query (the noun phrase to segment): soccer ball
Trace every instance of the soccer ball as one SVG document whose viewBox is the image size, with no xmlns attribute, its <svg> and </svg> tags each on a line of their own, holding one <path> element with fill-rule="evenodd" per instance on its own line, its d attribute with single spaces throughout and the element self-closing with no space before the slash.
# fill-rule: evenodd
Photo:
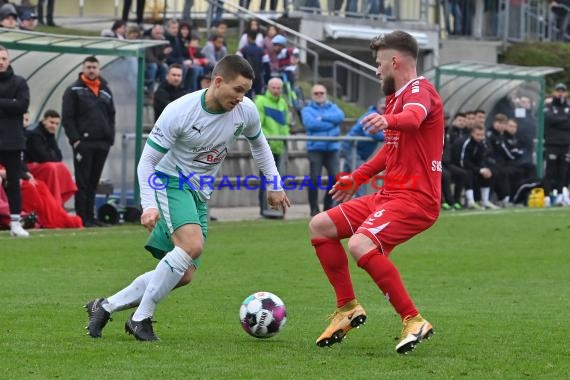
<svg viewBox="0 0 570 380">
<path fill-rule="evenodd" d="M 258 292 L 249 296 L 242 302 L 239 313 L 241 325 L 246 332 L 250 335 L 257 338 L 269 338 L 277 334 L 284 326 L 287 320 L 287 315 L 285 306 L 282 300 L 277 296 L 269 292 Z"/>
</svg>

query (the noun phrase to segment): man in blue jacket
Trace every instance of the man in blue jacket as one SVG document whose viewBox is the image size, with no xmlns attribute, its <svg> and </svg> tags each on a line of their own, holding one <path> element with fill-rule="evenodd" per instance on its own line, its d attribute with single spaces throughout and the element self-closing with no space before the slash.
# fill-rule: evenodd
<svg viewBox="0 0 570 380">
<path fill-rule="evenodd" d="M 318 193 L 319 188 L 325 190 L 325 184 L 320 178 L 322 167 L 326 168 L 329 178 L 326 184 L 326 189 L 323 204 L 323 210 L 329 210 L 333 205 L 333 201 L 327 190 L 334 184 L 339 167 L 339 155 L 340 143 L 337 141 L 307 141 L 308 156 L 310 161 L 310 172 L 311 186 L 308 186 L 308 193 L 311 216 L 319 214 Z M 302 110 L 302 118 L 304 127 L 308 136 L 317 136 L 336 137 L 340 135 L 340 125 L 344 119 L 344 112 L 335 104 L 329 101 L 327 97 L 327 91 L 324 85 L 320 84 L 315 84 L 311 90 L 311 100 Z"/>
<path fill-rule="evenodd" d="M 369 132 L 365 131 L 361 123 L 363 118 L 372 113 L 376 113 L 383 114 L 385 109 L 385 98 L 380 98 L 375 105 L 370 106 L 366 112 L 358 119 L 347 134 L 349 136 L 371 137 L 375 141 L 361 141 L 356 143 L 356 149 L 353 149 L 354 143 L 351 141 L 343 141 L 341 144 L 341 154 L 344 158 L 343 172 L 350 173 L 368 159 L 374 152 L 378 146 L 378 142 L 384 141 L 384 133 L 381 131 L 375 134 L 370 134 Z M 355 194 L 355 197 L 363 196 L 366 192 L 366 185 L 361 185 Z"/>
</svg>

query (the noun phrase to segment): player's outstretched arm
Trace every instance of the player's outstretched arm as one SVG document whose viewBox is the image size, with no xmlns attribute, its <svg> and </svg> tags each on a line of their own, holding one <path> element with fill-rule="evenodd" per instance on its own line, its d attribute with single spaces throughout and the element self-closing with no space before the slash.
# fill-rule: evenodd
<svg viewBox="0 0 570 380">
<path fill-rule="evenodd" d="M 153 186 L 156 186 L 156 181 L 161 179 L 155 172 L 155 167 L 165 154 L 158 151 L 152 147 L 147 143 L 144 148 L 137 169 L 141 200 L 141 205 L 143 209 L 143 213 L 141 216 L 141 224 L 151 232 L 160 216 L 159 215 L 158 208 L 154 194 L 154 190 Z"/>
</svg>

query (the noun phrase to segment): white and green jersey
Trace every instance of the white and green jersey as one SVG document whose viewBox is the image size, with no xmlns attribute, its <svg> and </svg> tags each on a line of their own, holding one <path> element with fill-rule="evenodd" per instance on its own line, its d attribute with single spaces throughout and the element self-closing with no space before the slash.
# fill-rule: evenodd
<svg viewBox="0 0 570 380">
<path fill-rule="evenodd" d="M 254 158 L 258 166 L 267 177 L 280 178 L 266 140 L 263 135 L 256 106 L 249 98 L 245 98 L 232 111 L 215 113 L 206 109 L 205 101 L 206 89 L 186 95 L 170 103 L 162 113 L 151 131 L 139 165 L 139 177 L 150 171 L 144 169 L 141 174 L 140 165 L 144 166 L 145 156 L 149 156 L 147 146 L 163 155 L 150 172 L 151 176 L 155 170 L 178 178 L 182 175 L 193 185 L 202 200 L 208 200 L 212 192 L 211 186 L 203 186 L 202 177 L 215 177 L 231 146 L 239 136 L 243 135 L 249 140 Z M 143 208 L 154 202 L 153 192 L 147 178 L 139 178 Z"/>
</svg>

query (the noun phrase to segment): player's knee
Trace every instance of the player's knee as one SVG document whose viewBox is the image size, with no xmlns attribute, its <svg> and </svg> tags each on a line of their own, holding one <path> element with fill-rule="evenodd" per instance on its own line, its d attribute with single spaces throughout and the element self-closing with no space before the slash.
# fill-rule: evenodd
<svg viewBox="0 0 570 380">
<path fill-rule="evenodd" d="M 193 241 L 185 242 L 181 247 L 192 259 L 196 259 L 201 256 L 203 249 L 203 240 L 199 240 L 201 241 Z"/>
<path fill-rule="evenodd" d="M 336 237 L 336 228 L 332 220 L 327 214 L 323 212 L 318 214 L 312 218 L 309 224 L 309 232 L 311 238 L 317 238 L 321 237 L 334 238 Z"/>
<path fill-rule="evenodd" d="M 350 253 L 353 258 L 357 261 L 363 256 L 367 253 L 376 248 L 376 245 L 366 236 L 362 234 L 358 233 L 351 237 L 348 241 L 347 246 Z"/>
</svg>

